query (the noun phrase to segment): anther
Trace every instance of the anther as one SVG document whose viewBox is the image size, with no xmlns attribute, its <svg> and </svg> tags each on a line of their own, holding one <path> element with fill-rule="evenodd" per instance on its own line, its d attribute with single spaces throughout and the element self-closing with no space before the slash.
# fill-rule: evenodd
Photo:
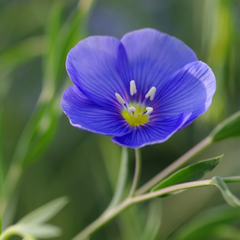
<svg viewBox="0 0 240 240">
<path fill-rule="evenodd" d="M 131 80 L 130 83 L 130 93 L 132 97 L 137 91 L 136 86 L 136 85 L 134 80 Z"/>
<path fill-rule="evenodd" d="M 146 115 L 150 115 L 153 110 L 153 108 L 151 107 L 146 107 L 147 113 L 146 111 Z"/>
<path fill-rule="evenodd" d="M 131 115 L 132 111 L 134 113 L 136 110 L 136 108 L 132 106 L 128 108 L 128 111 Z"/>
<path fill-rule="evenodd" d="M 145 96 L 145 98 L 151 97 L 150 98 L 151 102 L 152 101 L 155 95 L 156 89 L 155 87 L 152 87 Z"/>
<path fill-rule="evenodd" d="M 117 97 L 118 102 L 124 105 L 125 103 L 125 102 L 121 96 L 119 95 L 121 94 L 115 93 L 116 99 Z"/>
</svg>

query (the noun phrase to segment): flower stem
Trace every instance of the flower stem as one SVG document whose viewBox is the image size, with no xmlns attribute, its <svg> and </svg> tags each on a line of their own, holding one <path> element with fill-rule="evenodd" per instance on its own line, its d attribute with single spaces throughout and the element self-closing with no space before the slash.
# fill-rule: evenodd
<svg viewBox="0 0 240 240">
<path fill-rule="evenodd" d="M 199 187 L 208 186 L 214 186 L 213 182 L 212 184 L 212 179 L 208 179 L 206 180 L 202 180 L 191 182 L 183 183 L 172 186 L 153 192 L 145 194 L 140 196 L 136 196 L 131 198 L 128 198 L 121 203 L 113 209 L 110 210 L 104 213 L 81 232 L 75 237 L 71 240 L 84 240 L 95 232 L 100 228 L 119 214 L 130 206 L 134 204 L 152 199 L 156 197 L 159 197 L 163 195 L 177 191 L 182 190 Z M 240 176 L 236 176 L 234 177 L 221 178 L 227 183 L 240 182 Z M 1 238 L 0 238 L 0 240 L 6 240 Z"/>
<path fill-rule="evenodd" d="M 71 240 L 83 240 L 90 236 L 91 235 L 100 228 L 116 216 L 132 204 L 131 201 L 131 199 L 127 199 L 124 201 L 116 207 L 116 208 L 106 212 L 93 222 L 81 232 L 75 237 Z"/>
<path fill-rule="evenodd" d="M 188 162 L 195 156 L 209 146 L 212 142 L 212 138 L 209 136 L 203 140 L 187 152 L 181 157 L 170 165 L 165 169 L 154 177 L 149 181 L 146 183 L 136 191 L 136 195 L 140 195 L 146 192 L 150 189 L 156 184 L 160 181 L 165 178 L 172 173 L 181 167 Z"/>
<path fill-rule="evenodd" d="M 140 149 L 135 149 L 135 159 L 136 161 L 135 170 L 133 182 L 129 193 L 128 198 L 130 198 L 134 196 L 139 180 L 140 176 L 141 166 L 141 162 Z"/>
</svg>

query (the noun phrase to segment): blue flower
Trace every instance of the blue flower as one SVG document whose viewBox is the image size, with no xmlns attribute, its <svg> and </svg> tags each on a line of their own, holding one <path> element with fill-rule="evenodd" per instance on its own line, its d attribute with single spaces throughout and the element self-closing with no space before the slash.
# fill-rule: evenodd
<svg viewBox="0 0 240 240">
<path fill-rule="evenodd" d="M 66 64 L 67 71 L 74 85 L 69 87 L 63 94 L 61 105 L 73 126 L 81 129 L 104 135 L 113 136 L 112 141 L 117 144 L 133 148 L 139 148 L 151 144 L 161 143 L 167 140 L 176 132 L 190 124 L 193 120 L 206 111 L 211 104 L 216 87 L 215 77 L 211 69 L 204 63 L 198 60 L 194 52 L 180 40 L 153 29 L 143 29 L 128 33 L 120 41 L 114 37 L 104 36 L 92 36 L 79 42 L 68 54 Z"/>
</svg>

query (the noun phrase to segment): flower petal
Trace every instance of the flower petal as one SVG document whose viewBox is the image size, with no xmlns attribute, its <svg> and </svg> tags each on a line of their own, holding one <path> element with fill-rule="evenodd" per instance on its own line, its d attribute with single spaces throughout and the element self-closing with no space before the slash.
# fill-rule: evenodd
<svg viewBox="0 0 240 240">
<path fill-rule="evenodd" d="M 162 119 L 163 118 L 158 118 L 152 123 L 148 125 L 148 124 L 134 128 L 132 132 L 121 137 L 115 137 L 111 139 L 115 144 L 132 148 L 140 148 L 145 146 L 163 142 L 167 140 L 177 131 L 182 127 L 189 118 L 191 115 L 191 113 L 186 113 L 175 117 Z"/>
<path fill-rule="evenodd" d="M 216 88 L 216 82 L 215 77 L 212 71 L 208 66 L 208 65 L 200 61 L 195 61 L 197 62 L 190 63 L 186 65 L 178 71 L 173 74 L 170 78 L 164 85 L 157 93 L 154 101 L 151 106 L 154 108 L 155 112 L 160 113 L 160 116 L 164 118 L 173 116 L 178 115 L 185 112 L 192 112 L 192 115 L 183 127 L 189 124 L 197 117 L 202 114 L 208 109 L 211 104 L 213 95 L 214 95 Z"/>
<path fill-rule="evenodd" d="M 121 79 L 118 68 L 117 58 L 120 41 L 114 37 L 100 36 L 92 36 L 81 41 L 68 53 L 66 65 L 67 71 L 72 81 L 86 96 L 97 104 L 109 109 L 116 110 L 116 106 L 121 107 L 116 98 L 114 93 L 119 93 L 126 101 L 128 97 L 126 87 L 129 88 Z"/>
<path fill-rule="evenodd" d="M 154 29 L 143 29 L 127 33 L 121 40 L 124 48 L 120 46 L 119 56 L 118 60 L 120 65 L 125 66 L 124 68 L 120 68 L 121 74 L 125 79 L 125 81 L 135 80 L 137 87 L 138 93 L 141 92 L 143 98 L 153 85 L 158 89 L 173 73 L 181 68 L 188 63 L 195 61 L 197 61 L 197 57 L 193 51 L 181 41 L 175 38 Z M 128 61 L 128 68 L 126 66 Z"/>
<path fill-rule="evenodd" d="M 61 103 L 62 108 L 64 112 L 69 118 L 70 122 L 73 126 L 81 129 L 90 131 L 95 133 L 102 134 L 110 136 L 121 136 L 128 133 L 132 131 L 131 127 L 125 122 L 120 114 L 113 112 L 107 110 L 99 106 L 90 100 L 82 93 L 79 90 L 76 86 L 71 86 L 64 92 Z"/>
</svg>

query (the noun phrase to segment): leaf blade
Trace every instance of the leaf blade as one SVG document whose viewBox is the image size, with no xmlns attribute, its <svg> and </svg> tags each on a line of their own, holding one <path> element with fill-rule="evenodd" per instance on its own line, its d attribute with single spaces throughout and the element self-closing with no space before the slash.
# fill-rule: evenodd
<svg viewBox="0 0 240 240">
<path fill-rule="evenodd" d="M 201 161 L 197 163 L 188 166 L 182 169 L 181 169 L 162 181 L 151 190 L 151 191 L 155 191 L 174 185 L 187 182 L 195 181 L 200 179 L 204 177 L 205 174 L 213 170 L 218 164 L 223 155 L 217 157 Z"/>
<path fill-rule="evenodd" d="M 240 213 L 240 209 L 234 209 L 225 204 L 209 209 L 208 209 L 200 213 L 192 218 L 186 223 L 177 230 L 172 237 L 166 239 L 171 240 L 198 240 L 207 239 L 212 233 L 217 226 L 225 224 L 231 224 L 237 222 L 239 219 Z"/>
<path fill-rule="evenodd" d="M 31 237 L 40 238 L 45 238 L 50 239 L 48 238 L 59 237 L 57 236 L 61 235 L 61 230 L 59 227 L 48 224 L 21 224 L 21 223 L 16 225 L 16 228 L 18 232 L 24 235 L 30 235 Z"/>
<path fill-rule="evenodd" d="M 31 212 L 25 216 L 20 220 L 19 220 L 18 224 L 24 224 L 22 225 L 29 224 L 37 224 L 42 223 L 47 221 L 56 215 L 68 202 L 68 198 L 66 197 L 60 197 L 42 206 Z"/>
<path fill-rule="evenodd" d="M 240 111 L 239 111 L 234 114 L 215 127 L 213 131 L 210 134 L 211 137 L 213 142 L 219 141 L 227 138 L 234 137 L 239 137 L 240 135 Z"/>
<path fill-rule="evenodd" d="M 223 196 L 223 197 L 230 206 L 235 207 L 239 207 L 240 205 L 240 199 L 239 199 L 234 195 L 232 193 L 229 189 L 227 185 L 219 176 L 214 176 L 211 181 L 213 185 L 217 187 L 221 192 Z"/>
</svg>

